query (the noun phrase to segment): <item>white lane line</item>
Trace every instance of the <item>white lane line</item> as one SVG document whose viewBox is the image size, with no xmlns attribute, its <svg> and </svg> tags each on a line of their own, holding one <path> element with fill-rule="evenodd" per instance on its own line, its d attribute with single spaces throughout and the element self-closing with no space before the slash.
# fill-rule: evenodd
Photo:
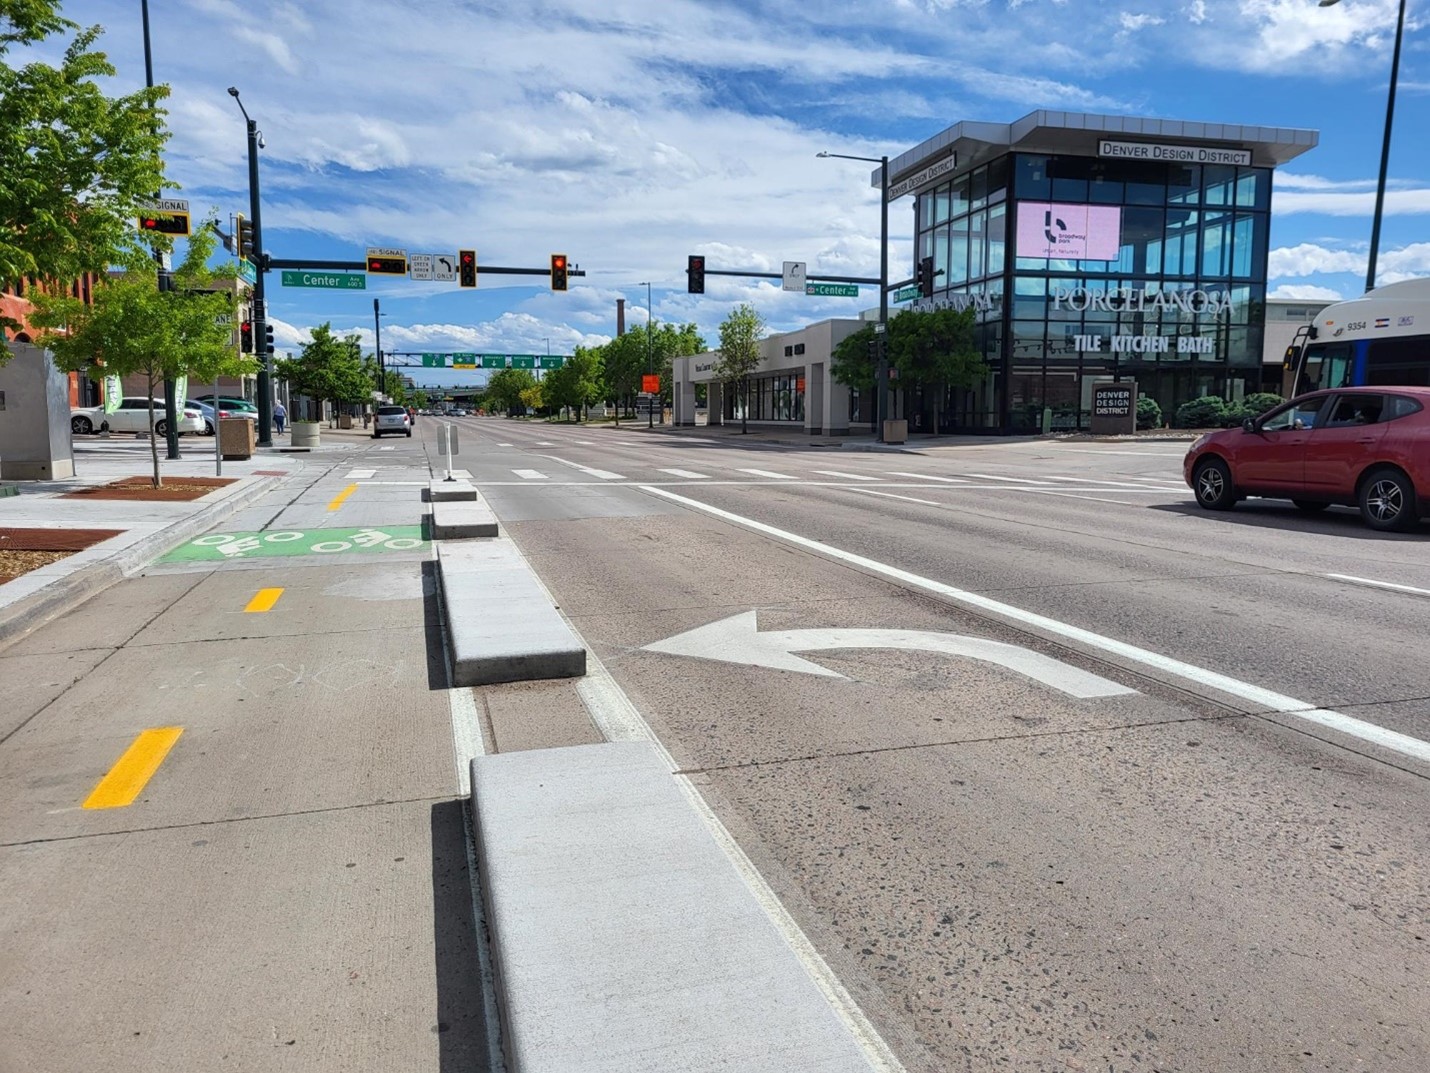
<svg viewBox="0 0 1430 1073">
<path fill-rule="evenodd" d="M 515 446 L 511 443 L 498 443 L 497 445 L 498 447 L 509 448 Z"/>
<path fill-rule="evenodd" d="M 661 469 L 658 471 L 681 478 L 705 480 L 709 479 L 709 475 L 681 469 L 667 468 Z"/>
<path fill-rule="evenodd" d="M 537 441 L 535 445 L 540 446 L 555 446 L 555 444 L 549 441 Z"/>
<path fill-rule="evenodd" d="M 599 445 L 593 441 L 574 441 L 579 445 L 590 446 Z"/>
<path fill-rule="evenodd" d="M 387 446 L 383 446 L 378 449 L 384 451 L 391 451 L 396 449 L 393 446 L 389 445 Z"/>
<path fill-rule="evenodd" d="M 1426 589 L 1352 576 L 1332 573 L 1324 576 L 1334 579 L 1369 586 L 1417 595 L 1430 596 L 1430 589 Z"/>
<path fill-rule="evenodd" d="M 891 475 L 896 476 L 901 476 L 936 482 L 964 484 L 968 483 L 964 478 L 954 478 L 900 471 L 891 471 Z"/>
<path fill-rule="evenodd" d="M 350 480 L 367 479 L 373 478 L 376 473 L 376 469 L 353 469 L 347 475 L 346 479 Z"/>
<path fill-rule="evenodd" d="M 642 490 L 756 531 L 961 603 L 1055 635 L 1233 696 L 1271 711 L 1309 722 L 1425 762 L 1430 762 L 1430 743 L 1329 709 L 1315 707 L 1309 703 L 1238 679 L 964 590 L 700 502 L 657 487 L 641 485 Z"/>
<path fill-rule="evenodd" d="M 1039 489 L 1025 489 L 1029 491 L 1036 491 L 1042 494 L 1068 498 L 1073 498 L 1102 503 L 1118 505 L 1137 505 L 1125 501 L 1102 498 L 1097 496 L 1081 495 L 1070 492 Z M 1150 489 L 1127 489 L 1128 492 L 1155 491 Z M 1097 489 L 1102 492 L 1106 489 Z"/>
<path fill-rule="evenodd" d="M 945 504 L 918 498 L 869 489 L 859 488 L 850 491 L 856 491 L 862 494 L 878 496 L 906 501 L 920 504 L 936 506 L 944 506 Z"/>
<path fill-rule="evenodd" d="M 985 474 L 981 473 L 966 473 L 964 476 L 1001 482 L 1006 482 L 1014 484 L 1035 485 L 1041 485 L 1047 482 L 1044 480 L 1035 480 L 1006 476 Z"/>
<path fill-rule="evenodd" d="M 1130 455 L 1180 459 L 1185 457 L 1185 451 L 1176 453 L 1161 451 L 1150 451 L 1098 450 L 1071 448 L 1059 448 L 1060 450 L 1071 453 L 1081 453 L 1099 455 Z"/>
<path fill-rule="evenodd" d="M 760 469 L 746 468 L 742 468 L 737 471 L 757 476 L 777 480 L 798 480 L 799 478 L 789 475 Z"/>
<path fill-rule="evenodd" d="M 544 455 L 544 457 L 602 480 L 627 480 L 623 475 L 609 471 L 590 467 L 555 456 Z"/>
<path fill-rule="evenodd" d="M 879 478 L 862 474 L 838 471 L 815 470 L 814 473 L 846 479 L 861 481 L 877 481 Z"/>
<path fill-rule="evenodd" d="M 679 766 L 588 645 L 587 650 L 587 674 L 576 682 L 576 691 L 606 741 L 637 741 L 650 743 L 670 769 L 683 794 L 748 887 L 753 896 L 862 1051 L 873 1073 L 907 1073 L 904 1067 L 817 950 L 687 775 L 677 774 Z"/>
<path fill-rule="evenodd" d="M 524 480 L 545 480 L 549 479 L 547 475 L 539 471 L 524 469 L 515 469 L 511 471 Z"/>
</svg>

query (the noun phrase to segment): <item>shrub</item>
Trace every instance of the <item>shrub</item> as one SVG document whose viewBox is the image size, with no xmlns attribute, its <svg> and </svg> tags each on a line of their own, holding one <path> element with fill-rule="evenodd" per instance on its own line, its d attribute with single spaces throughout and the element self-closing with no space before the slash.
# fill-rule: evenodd
<svg viewBox="0 0 1430 1073">
<path fill-rule="evenodd" d="M 1149 396 L 1141 396 L 1138 400 L 1136 410 L 1136 429 L 1153 429 L 1160 428 L 1162 424 L 1162 411 L 1156 400 Z"/>
<path fill-rule="evenodd" d="M 1217 428 L 1222 426 L 1226 420 L 1228 413 L 1227 405 L 1220 397 L 1207 395 L 1184 403 L 1176 411 L 1174 422 L 1177 428 Z"/>
<path fill-rule="evenodd" d="M 1233 427 L 1240 425 L 1246 418 L 1257 418 L 1284 401 L 1281 395 L 1268 392 L 1247 395 L 1240 404 L 1228 408 L 1226 426 Z"/>
</svg>

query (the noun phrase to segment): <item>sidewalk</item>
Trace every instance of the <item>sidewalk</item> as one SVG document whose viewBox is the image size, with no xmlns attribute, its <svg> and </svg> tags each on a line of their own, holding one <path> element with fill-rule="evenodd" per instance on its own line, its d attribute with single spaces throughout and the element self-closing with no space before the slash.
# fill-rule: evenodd
<svg viewBox="0 0 1430 1073">
<path fill-rule="evenodd" d="M 7 645 L 94 595 L 179 544 L 199 534 L 303 470 L 333 464 L 356 443 L 353 432 L 335 432 L 336 443 L 322 445 L 314 452 L 289 453 L 287 434 L 274 437 L 274 448 L 260 449 L 250 460 L 222 462 L 222 478 L 233 482 L 191 500 L 69 498 L 73 493 L 129 478 L 149 478 L 153 471 L 148 439 L 121 436 L 85 438 L 74 443 L 76 477 L 61 480 L 7 483 L 0 498 L 0 547 L 25 548 L 47 543 L 58 549 L 80 547 L 79 551 L 0 583 L 0 646 Z M 180 459 L 160 461 L 164 483 L 182 483 L 184 478 L 214 478 L 216 469 L 212 439 L 183 439 Z M 58 531 L 52 540 L 42 539 L 35 531 Z"/>
<path fill-rule="evenodd" d="M 923 454 L 936 449 L 1033 442 L 1043 438 L 1036 436 L 967 435 L 935 435 L 924 433 L 910 433 L 905 444 L 888 444 L 876 441 L 870 433 L 862 432 L 845 435 L 812 435 L 801 428 L 789 428 L 750 423 L 747 433 L 742 433 L 739 423 L 710 426 L 703 425 L 675 427 L 668 424 L 649 427 L 641 420 L 623 420 L 619 428 L 604 422 L 585 425 L 588 429 L 663 435 L 700 442 L 761 443 L 800 447 L 832 448 L 853 451 Z"/>
</svg>

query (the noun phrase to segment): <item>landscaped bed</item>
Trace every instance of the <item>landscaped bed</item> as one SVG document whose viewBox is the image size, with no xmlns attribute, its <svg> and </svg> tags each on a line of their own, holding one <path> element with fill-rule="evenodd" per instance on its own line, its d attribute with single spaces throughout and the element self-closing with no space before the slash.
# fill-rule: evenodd
<svg viewBox="0 0 1430 1073">
<path fill-rule="evenodd" d="M 0 528 L 0 584 L 34 570 L 61 560 L 79 551 L 119 534 L 121 530 L 82 529 Z"/>
<path fill-rule="evenodd" d="M 135 476 L 102 485 L 66 493 L 58 498 L 73 499 L 138 500 L 161 501 L 190 501 L 198 499 L 216 489 L 235 483 L 235 479 L 224 478 L 180 477 L 169 478 L 162 486 L 155 488 L 150 478 Z"/>
</svg>

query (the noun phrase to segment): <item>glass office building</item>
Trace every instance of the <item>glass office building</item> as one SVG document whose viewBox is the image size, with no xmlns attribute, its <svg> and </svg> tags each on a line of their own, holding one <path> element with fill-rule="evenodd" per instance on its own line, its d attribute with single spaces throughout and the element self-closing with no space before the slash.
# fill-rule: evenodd
<svg viewBox="0 0 1430 1073">
<path fill-rule="evenodd" d="M 931 257 L 935 274 L 934 294 L 914 302 L 912 308 L 973 307 L 988 377 L 974 389 L 915 388 L 894 403 L 913 429 L 952 431 L 1019 433 L 1088 427 L 1093 383 L 1130 378 L 1170 416 L 1181 403 L 1208 393 L 1232 400 L 1261 389 L 1272 169 L 1317 145 L 1317 132 L 1037 111 L 1013 124 L 960 123 L 889 162 L 890 192 L 915 194 L 915 263 Z"/>
</svg>

